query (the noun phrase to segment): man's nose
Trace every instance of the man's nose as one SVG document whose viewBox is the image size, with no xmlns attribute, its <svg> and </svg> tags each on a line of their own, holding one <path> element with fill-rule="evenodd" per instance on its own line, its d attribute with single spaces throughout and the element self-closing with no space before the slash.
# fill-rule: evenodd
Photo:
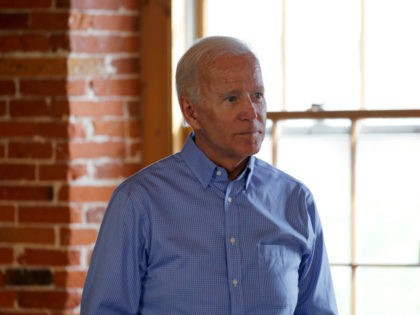
<svg viewBox="0 0 420 315">
<path fill-rule="evenodd" d="M 250 96 L 248 96 L 244 98 L 242 106 L 241 117 L 242 120 L 253 120 L 257 118 L 257 104 L 255 104 Z"/>
</svg>

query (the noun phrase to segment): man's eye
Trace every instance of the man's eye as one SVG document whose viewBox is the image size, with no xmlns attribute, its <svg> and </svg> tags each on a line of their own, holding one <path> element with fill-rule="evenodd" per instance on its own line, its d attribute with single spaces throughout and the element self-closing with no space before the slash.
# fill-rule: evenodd
<svg viewBox="0 0 420 315">
<path fill-rule="evenodd" d="M 231 103 L 236 101 L 237 99 L 237 97 L 235 96 L 228 96 L 226 99 L 226 101 Z"/>
<path fill-rule="evenodd" d="M 262 92 L 256 92 L 255 94 L 255 98 L 258 99 L 263 99 L 264 96 Z"/>
</svg>

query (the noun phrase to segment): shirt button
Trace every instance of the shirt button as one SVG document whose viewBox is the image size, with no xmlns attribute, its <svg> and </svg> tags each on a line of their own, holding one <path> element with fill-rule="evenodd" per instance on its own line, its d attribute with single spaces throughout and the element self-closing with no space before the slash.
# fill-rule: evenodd
<svg viewBox="0 0 420 315">
<path fill-rule="evenodd" d="M 232 281 L 233 286 L 237 287 L 236 286 L 238 285 L 238 281 L 235 277 Z"/>
<path fill-rule="evenodd" d="M 231 203 L 232 202 L 232 198 L 230 197 L 227 198 L 228 203 Z"/>
<path fill-rule="evenodd" d="M 223 173 L 219 170 L 217 170 L 216 174 L 217 176 L 221 176 L 222 174 Z"/>
<path fill-rule="evenodd" d="M 236 241 L 235 237 L 231 237 L 230 240 L 231 245 L 235 245 Z"/>
</svg>

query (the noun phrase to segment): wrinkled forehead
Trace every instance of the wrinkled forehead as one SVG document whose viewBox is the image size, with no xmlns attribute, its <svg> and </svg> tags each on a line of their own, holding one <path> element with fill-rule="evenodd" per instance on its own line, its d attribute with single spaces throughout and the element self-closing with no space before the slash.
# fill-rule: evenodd
<svg viewBox="0 0 420 315">
<path fill-rule="evenodd" d="M 226 54 L 218 56 L 202 64 L 202 66 L 200 70 L 200 74 L 205 81 L 215 79 L 232 77 L 236 74 L 244 75 L 249 78 L 253 78 L 256 80 L 261 81 L 260 84 L 262 84 L 262 74 L 260 65 L 257 58 L 251 53 L 238 55 Z"/>
</svg>

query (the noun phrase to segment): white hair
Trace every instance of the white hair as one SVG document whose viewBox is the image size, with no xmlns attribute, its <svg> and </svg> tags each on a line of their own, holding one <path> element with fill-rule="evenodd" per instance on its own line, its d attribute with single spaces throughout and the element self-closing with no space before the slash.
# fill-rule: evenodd
<svg viewBox="0 0 420 315">
<path fill-rule="evenodd" d="M 210 36 L 198 40 L 187 50 L 178 62 L 175 76 L 176 82 L 176 87 L 178 98 L 182 96 L 186 96 L 194 100 L 200 99 L 200 81 L 202 78 L 203 71 L 208 72 L 212 62 L 217 58 L 223 55 L 240 55 L 251 54 L 258 63 L 258 60 L 256 56 L 245 42 L 233 37 L 223 36 Z"/>
</svg>

